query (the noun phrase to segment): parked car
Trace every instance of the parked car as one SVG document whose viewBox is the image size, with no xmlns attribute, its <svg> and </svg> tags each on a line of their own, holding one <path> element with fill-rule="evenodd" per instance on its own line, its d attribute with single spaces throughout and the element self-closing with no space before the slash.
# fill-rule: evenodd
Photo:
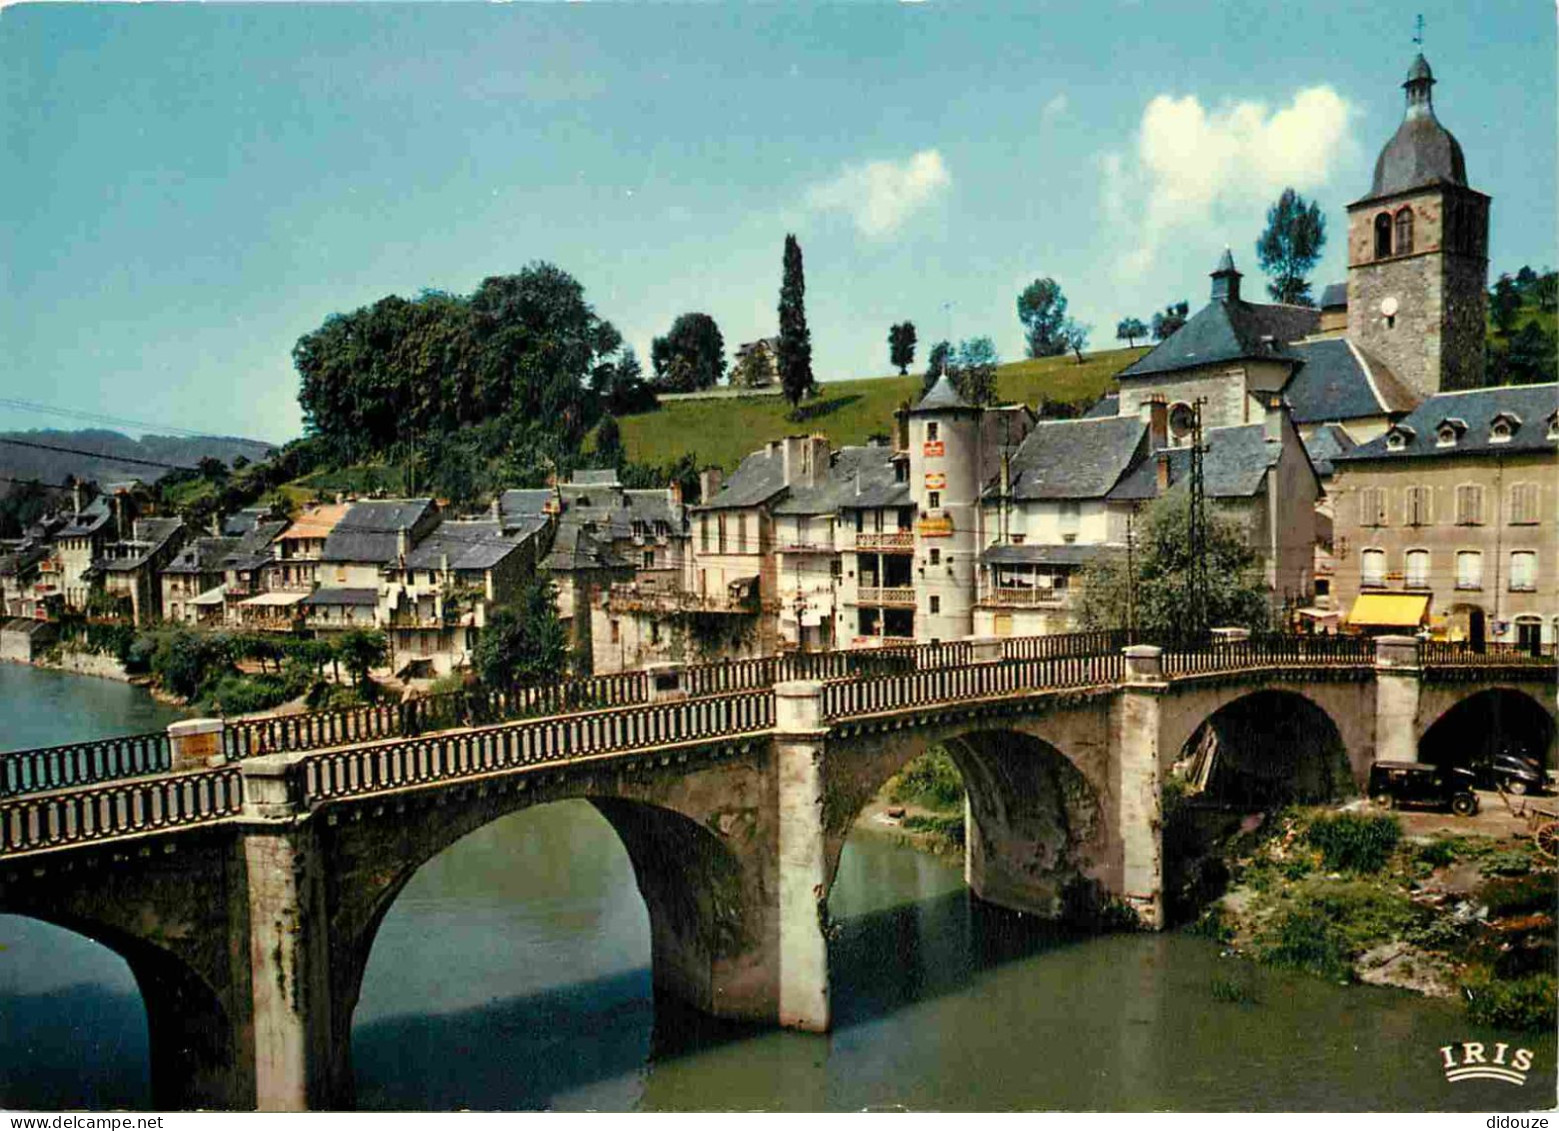
<svg viewBox="0 0 1559 1131">
<path fill-rule="evenodd" d="M 1491 790 L 1499 785 L 1512 794 L 1543 793 L 1545 776 L 1541 763 L 1525 755 L 1512 752 L 1499 752 L 1489 760 L 1478 764 L 1474 767 L 1479 787 Z"/>
<path fill-rule="evenodd" d="M 1442 767 L 1429 763 L 1381 760 L 1372 763 L 1369 781 L 1369 794 L 1376 804 L 1388 809 L 1404 804 L 1449 807 L 1456 815 L 1469 816 L 1479 811 L 1479 800 L 1474 790 L 1476 776 L 1472 770 L 1462 767 Z"/>
</svg>

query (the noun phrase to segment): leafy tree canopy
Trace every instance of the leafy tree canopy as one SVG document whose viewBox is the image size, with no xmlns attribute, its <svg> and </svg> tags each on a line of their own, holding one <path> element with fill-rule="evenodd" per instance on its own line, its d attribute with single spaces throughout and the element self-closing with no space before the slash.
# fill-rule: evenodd
<svg viewBox="0 0 1559 1131">
<path fill-rule="evenodd" d="M 934 343 L 928 355 L 928 365 L 923 377 L 922 396 L 929 391 L 939 377 L 945 372 L 952 374 L 952 344 L 945 339 Z"/>
<path fill-rule="evenodd" d="M 498 610 L 492 615 L 478 640 L 472 661 L 483 682 L 494 688 L 513 684 L 533 685 L 560 677 L 564 672 L 568 656 L 567 634 L 557 617 L 553 583 L 543 578 L 532 578 L 510 606 Z"/>
<path fill-rule="evenodd" d="M 723 337 L 713 317 L 698 311 L 679 315 L 666 335 L 653 339 L 651 355 L 657 389 L 670 392 L 691 392 L 714 387 L 726 372 Z"/>
<path fill-rule="evenodd" d="M 1514 278 L 1508 273 L 1501 273 L 1492 290 L 1490 302 L 1490 317 L 1501 336 L 1508 338 L 1515 328 L 1524 303 L 1522 292 Z"/>
<path fill-rule="evenodd" d="M 1266 228 L 1256 243 L 1256 252 L 1262 268 L 1273 280 L 1268 286 L 1268 294 L 1276 302 L 1309 306 L 1314 305 L 1307 276 L 1319 258 L 1325 243 L 1325 218 L 1315 201 L 1308 202 L 1291 187 L 1284 189 L 1278 201 L 1269 208 Z"/>
<path fill-rule="evenodd" d="M 1083 570 L 1079 616 L 1087 628 L 1134 627 L 1171 636 L 1186 630 L 1192 560 L 1190 552 L 1190 497 L 1182 485 L 1150 504 L 1135 522 L 1134 591 L 1124 552 L 1098 558 Z M 1209 504 L 1206 566 L 1209 625 L 1214 626 L 1242 626 L 1260 630 L 1268 625 L 1270 600 L 1259 560 L 1249 542 L 1246 529 L 1239 520 Z"/>
<path fill-rule="evenodd" d="M 1189 316 L 1189 303 L 1184 300 L 1168 305 L 1164 311 L 1153 314 L 1151 329 L 1154 341 L 1162 341 L 1170 337 L 1184 325 Z"/>
<path fill-rule="evenodd" d="M 1027 354 L 1030 358 L 1053 356 L 1065 353 L 1068 347 L 1061 334 L 1066 322 L 1067 300 L 1059 284 L 1053 278 L 1037 278 L 1021 292 L 1017 300 L 1018 315 L 1025 331 Z"/>
<path fill-rule="evenodd" d="M 1140 320 L 1134 317 L 1126 317 L 1119 322 L 1116 329 L 1116 340 L 1127 340 L 1129 347 L 1134 347 L 1136 338 L 1146 339 L 1149 333 L 1149 327 Z"/>
</svg>

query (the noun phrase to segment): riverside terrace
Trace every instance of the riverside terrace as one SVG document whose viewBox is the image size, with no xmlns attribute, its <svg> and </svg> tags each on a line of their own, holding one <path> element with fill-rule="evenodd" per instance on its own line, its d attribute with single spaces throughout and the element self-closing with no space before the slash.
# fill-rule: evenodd
<svg viewBox="0 0 1559 1131">
<path fill-rule="evenodd" d="M 368 955 L 385 913 L 418 867 L 473 830 L 524 807 L 567 798 L 588 798 L 623 839 L 649 912 L 655 985 L 715 1015 L 811 1030 L 830 1027 L 826 898 L 850 827 L 862 807 L 903 763 L 936 743 L 950 750 L 967 786 L 971 819 L 965 871 L 973 894 L 994 904 L 1050 917 L 1124 903 L 1147 928 L 1163 925 L 1160 786 L 1209 727 L 1227 736 L 1236 771 L 1320 793 L 1362 781 L 1372 759 L 1433 756 L 1480 727 L 1491 702 L 1554 764 L 1553 655 L 1474 651 L 1399 638 L 1251 637 L 1226 629 L 1201 647 L 1166 649 L 1107 634 L 968 641 L 873 655 L 838 653 L 680 668 L 436 706 L 237 723 L 174 724 L 174 736 L 5 755 L 7 800 L 0 801 L 0 912 L 33 916 L 94 937 L 126 958 L 141 987 L 152 1037 L 154 1103 L 160 1107 L 298 1109 L 352 1104 L 351 1021 Z M 499 722 L 499 715 L 537 710 L 557 713 Z M 64 774 L 90 774 L 97 781 L 60 785 Z"/>
</svg>

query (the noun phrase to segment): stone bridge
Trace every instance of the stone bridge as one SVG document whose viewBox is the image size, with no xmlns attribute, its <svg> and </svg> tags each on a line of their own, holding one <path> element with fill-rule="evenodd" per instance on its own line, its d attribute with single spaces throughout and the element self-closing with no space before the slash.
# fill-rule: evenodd
<svg viewBox="0 0 1559 1131">
<path fill-rule="evenodd" d="M 97 939 L 125 958 L 146 1001 L 156 1107 L 284 1110 L 352 1105 L 351 1023 L 369 953 L 385 913 L 418 868 L 468 833 L 510 812 L 564 798 L 588 798 L 622 838 L 649 912 L 655 987 L 718 1016 L 820 1031 L 830 1027 L 827 897 L 849 829 L 864 805 L 906 761 L 936 743 L 948 747 L 966 782 L 969 812 L 966 875 L 974 896 L 1008 908 L 1057 917 L 1125 904 L 1146 928 L 1163 926 L 1162 784 L 1210 728 L 1253 735 L 1263 750 L 1243 772 L 1304 779 L 1318 795 L 1361 783 L 1374 757 L 1415 758 L 1430 728 L 1491 693 L 1536 705 L 1544 728 L 1534 737 L 1553 766 L 1554 658 L 1447 650 L 1409 640 L 1249 639 L 1228 630 L 1216 644 L 1188 651 L 991 641 L 925 648 L 891 672 L 846 672 L 755 688 L 709 691 L 707 675 L 667 669 L 643 679 L 643 702 L 483 725 L 319 744 L 237 758 L 222 723 L 176 724 L 161 770 L 155 743 L 114 740 L 81 749 L 6 754 L 0 808 L 0 912 L 32 916 Z M 304 720 L 314 733 L 336 736 L 337 724 Z"/>
</svg>

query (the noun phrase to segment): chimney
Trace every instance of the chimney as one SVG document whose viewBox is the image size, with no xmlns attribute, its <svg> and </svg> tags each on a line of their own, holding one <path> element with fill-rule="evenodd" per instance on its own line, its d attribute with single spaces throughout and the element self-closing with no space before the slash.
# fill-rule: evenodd
<svg viewBox="0 0 1559 1131">
<path fill-rule="evenodd" d="M 1283 418 L 1287 407 L 1280 392 L 1266 393 L 1266 403 L 1263 423 L 1266 440 L 1270 442 L 1281 442 L 1283 435 Z"/>
<path fill-rule="evenodd" d="M 1167 449 L 1156 452 L 1156 492 L 1160 495 L 1167 493 L 1170 488 L 1171 482 L 1170 470 L 1171 452 Z"/>
<path fill-rule="evenodd" d="M 1139 412 L 1141 419 L 1149 425 L 1150 450 L 1154 451 L 1168 446 L 1167 426 L 1168 416 L 1168 407 L 1163 394 L 1153 393 L 1146 401 L 1139 403 Z"/>
<path fill-rule="evenodd" d="M 410 536 L 408 528 L 404 525 L 397 528 L 397 553 L 399 561 L 403 564 L 410 550 Z"/>
<path fill-rule="evenodd" d="M 700 499 L 703 504 L 708 504 L 719 491 L 723 480 L 723 472 L 721 468 L 712 466 L 702 470 L 699 474 Z"/>
<path fill-rule="evenodd" d="M 810 486 L 812 482 L 811 453 L 811 437 L 799 436 L 786 436 L 781 444 L 783 483 L 787 486 Z"/>
<path fill-rule="evenodd" d="M 894 448 L 898 451 L 909 451 L 909 414 L 907 410 L 901 407 L 895 414 Z"/>
<path fill-rule="evenodd" d="M 79 519 L 82 508 L 82 494 L 80 482 L 73 480 L 71 489 L 72 493 L 73 509 L 74 516 Z"/>
<path fill-rule="evenodd" d="M 810 485 L 815 486 L 826 481 L 827 475 L 832 464 L 830 443 L 828 437 L 822 434 L 813 434 L 809 440 L 811 450 L 810 467 Z"/>
<path fill-rule="evenodd" d="M 668 505 L 674 512 L 683 506 L 683 496 L 681 484 L 678 480 L 672 479 L 667 487 L 667 495 Z"/>
<path fill-rule="evenodd" d="M 212 537 L 220 537 L 222 533 L 221 526 L 221 518 L 218 512 L 213 512 L 210 518 L 209 528 Z"/>
<path fill-rule="evenodd" d="M 1240 300 L 1240 283 L 1241 275 L 1235 267 L 1232 258 L 1232 253 L 1227 247 L 1215 270 L 1211 275 L 1212 281 L 1211 300 L 1237 304 Z"/>
<path fill-rule="evenodd" d="M 501 524 L 502 520 L 500 497 L 495 495 L 490 504 L 490 513 L 492 521 L 496 522 Z"/>
</svg>

